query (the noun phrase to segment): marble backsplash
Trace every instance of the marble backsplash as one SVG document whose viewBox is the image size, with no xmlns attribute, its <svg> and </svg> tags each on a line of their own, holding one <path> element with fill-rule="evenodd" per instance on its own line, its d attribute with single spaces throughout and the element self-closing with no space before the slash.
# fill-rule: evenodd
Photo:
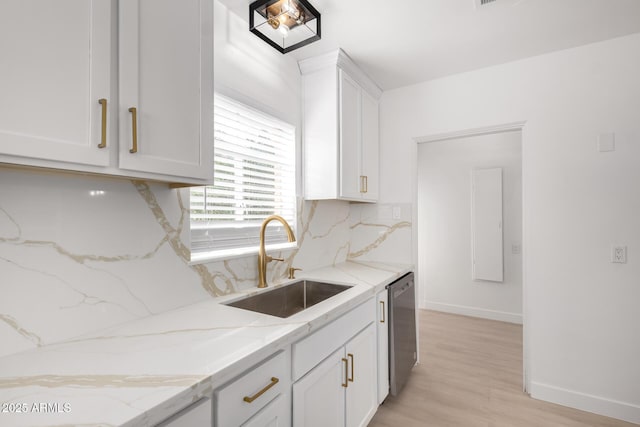
<svg viewBox="0 0 640 427">
<path fill-rule="evenodd" d="M 379 203 L 377 204 L 351 204 L 349 224 L 350 232 L 350 244 L 348 259 L 354 261 L 375 261 L 412 264 L 412 204 L 389 204 Z"/>
<path fill-rule="evenodd" d="M 250 256 L 203 264 L 189 265 L 189 227 L 188 190 L 170 190 L 166 184 L 37 171 L 29 171 L 1 167 L 0 172 L 0 344 L 0 357 L 73 337 L 217 296 L 257 286 L 257 256 Z M 269 264 L 268 278 L 271 283 L 284 279 L 288 267 L 293 266 L 307 270 L 351 260 L 370 260 L 411 262 L 411 218 L 392 219 L 387 213 L 392 207 L 384 205 L 363 205 L 337 201 L 300 201 L 298 215 L 298 249 L 282 253 L 286 262 Z M 411 212 L 410 206 L 401 206 L 402 212 Z"/>
</svg>

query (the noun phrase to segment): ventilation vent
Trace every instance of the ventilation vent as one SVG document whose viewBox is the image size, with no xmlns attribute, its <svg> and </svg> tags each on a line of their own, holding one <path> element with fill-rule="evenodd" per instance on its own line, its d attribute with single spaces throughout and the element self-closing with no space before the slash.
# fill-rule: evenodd
<svg viewBox="0 0 640 427">
<path fill-rule="evenodd" d="M 480 6 L 485 6 L 491 3 L 493 3 L 497 1 L 498 0 L 474 0 L 476 8 L 476 9 L 482 7 Z"/>
</svg>

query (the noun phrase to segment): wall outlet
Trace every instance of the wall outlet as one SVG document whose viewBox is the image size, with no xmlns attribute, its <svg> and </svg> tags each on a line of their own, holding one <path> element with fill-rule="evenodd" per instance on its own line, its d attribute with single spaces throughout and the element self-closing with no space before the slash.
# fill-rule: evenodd
<svg viewBox="0 0 640 427">
<path fill-rule="evenodd" d="M 520 244 L 512 244 L 511 250 L 512 254 L 518 255 L 521 254 L 522 248 Z"/>
<path fill-rule="evenodd" d="M 598 140 L 598 152 L 608 152 L 615 151 L 615 133 L 604 133 L 599 135 Z"/>
<path fill-rule="evenodd" d="M 614 263 L 626 263 L 627 261 L 627 252 L 626 254 L 627 249 L 626 246 L 612 246 L 611 253 L 611 262 Z"/>
</svg>

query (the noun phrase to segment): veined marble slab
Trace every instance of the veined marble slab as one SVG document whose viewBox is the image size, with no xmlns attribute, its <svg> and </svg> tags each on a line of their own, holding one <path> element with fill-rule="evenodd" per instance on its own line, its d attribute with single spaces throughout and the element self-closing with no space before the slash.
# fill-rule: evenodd
<svg viewBox="0 0 640 427">
<path fill-rule="evenodd" d="M 152 426 L 204 396 L 210 396 L 213 390 L 262 359 L 333 320 L 374 295 L 385 286 L 412 269 L 407 265 L 366 262 L 346 262 L 299 274 L 303 278 L 351 284 L 352 288 L 287 319 L 283 319 L 226 306 L 220 303 L 237 298 L 238 294 L 224 296 L 129 322 L 94 333 L 0 358 L 0 425 L 4 427 L 21 426 Z M 1 412 L 5 409 L 25 409 L 25 413 Z M 253 288 L 239 293 L 247 294 L 263 291 Z M 273 285 L 283 286 L 286 282 Z"/>
<path fill-rule="evenodd" d="M 0 165 L 0 357 L 70 339 L 91 332 L 257 286 L 257 255 L 190 266 L 189 189 L 171 190 L 166 184 L 5 168 Z M 284 263 L 270 263 L 268 281 L 283 280 L 290 266 L 308 269 L 345 262 L 348 253 L 350 204 L 343 201 L 299 201 L 296 236 L 299 248 L 282 254 L 275 252 L 270 255 L 287 258 Z"/>
</svg>

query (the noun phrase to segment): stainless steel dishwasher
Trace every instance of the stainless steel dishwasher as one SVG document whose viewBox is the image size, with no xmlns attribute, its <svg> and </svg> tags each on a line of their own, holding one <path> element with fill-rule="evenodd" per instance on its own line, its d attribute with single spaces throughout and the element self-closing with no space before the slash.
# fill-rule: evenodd
<svg viewBox="0 0 640 427">
<path fill-rule="evenodd" d="M 397 396 L 405 385 L 417 360 L 416 327 L 414 273 L 409 273 L 388 286 L 389 308 L 389 336 L 390 392 L 392 396 Z"/>
</svg>

